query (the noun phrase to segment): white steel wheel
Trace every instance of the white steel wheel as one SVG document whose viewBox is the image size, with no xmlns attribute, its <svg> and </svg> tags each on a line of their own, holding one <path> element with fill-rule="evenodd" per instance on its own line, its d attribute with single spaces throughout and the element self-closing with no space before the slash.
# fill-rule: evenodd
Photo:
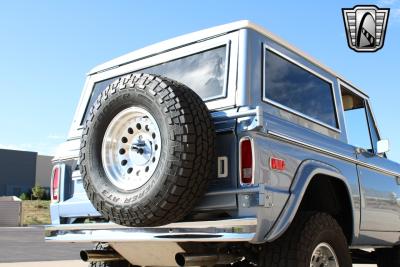
<svg viewBox="0 0 400 267">
<path fill-rule="evenodd" d="M 161 144 L 161 136 L 158 124 L 152 115 L 147 111 L 140 107 L 131 107 L 123 110 L 114 117 L 107 128 L 103 139 L 101 153 L 103 167 L 107 177 L 113 185 L 122 190 L 133 190 L 141 187 L 149 180 L 155 171 L 160 158 Z"/>
<path fill-rule="evenodd" d="M 326 243 L 321 243 L 317 245 L 312 254 L 310 263 L 310 267 L 339 267 L 339 265 L 338 260 L 333 248 L 330 245 Z"/>
</svg>

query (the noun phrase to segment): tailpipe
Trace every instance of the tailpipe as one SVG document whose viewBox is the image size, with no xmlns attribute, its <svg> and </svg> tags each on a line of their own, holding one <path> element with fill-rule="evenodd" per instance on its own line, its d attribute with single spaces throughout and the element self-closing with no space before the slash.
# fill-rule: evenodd
<svg viewBox="0 0 400 267">
<path fill-rule="evenodd" d="M 85 262 L 96 262 L 113 261 L 117 261 L 124 260 L 124 259 L 121 255 L 116 252 L 112 250 L 82 250 L 81 252 L 80 250 L 80 255 L 81 259 Z"/>
<path fill-rule="evenodd" d="M 224 254 L 193 254 L 181 253 L 177 253 L 175 256 L 175 260 L 178 266 L 211 266 L 219 264 L 229 264 L 234 262 L 241 258 L 239 257 L 234 255 Z"/>
</svg>

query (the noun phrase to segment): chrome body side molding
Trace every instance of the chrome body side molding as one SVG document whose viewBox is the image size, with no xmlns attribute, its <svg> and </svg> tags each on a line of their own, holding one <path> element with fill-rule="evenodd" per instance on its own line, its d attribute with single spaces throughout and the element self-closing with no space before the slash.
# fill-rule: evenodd
<svg viewBox="0 0 400 267">
<path fill-rule="evenodd" d="M 370 164 L 364 162 L 348 156 L 326 149 L 301 141 L 283 134 L 278 133 L 273 131 L 268 131 L 268 135 L 272 136 L 271 137 L 286 141 L 287 142 L 309 149 L 313 150 L 317 152 L 325 154 L 329 156 L 335 157 L 339 159 L 347 161 L 379 172 L 389 175 L 400 177 L 400 173 L 395 172 Z"/>
</svg>

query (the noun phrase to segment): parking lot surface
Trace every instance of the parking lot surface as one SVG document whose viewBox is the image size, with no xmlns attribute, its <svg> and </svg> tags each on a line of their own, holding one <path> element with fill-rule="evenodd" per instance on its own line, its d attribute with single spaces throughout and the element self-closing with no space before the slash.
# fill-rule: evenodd
<svg viewBox="0 0 400 267">
<path fill-rule="evenodd" d="M 79 260 L 79 252 L 83 249 L 90 249 L 94 246 L 90 244 L 74 244 L 52 243 L 44 243 L 44 231 L 43 227 L 22 227 L 20 228 L 0 228 L 0 267 L 76 267 L 86 267 L 88 264 Z M 353 265 L 353 267 L 376 267 L 376 265 L 360 265 Z"/>
<path fill-rule="evenodd" d="M 44 243 L 44 227 L 23 227 L 19 228 L 15 227 L 9 228 L 0 228 L 0 263 L 44 261 L 67 260 L 79 260 L 79 252 L 83 249 L 89 249 L 93 247 L 91 244 L 72 244 L 50 243 Z"/>
</svg>

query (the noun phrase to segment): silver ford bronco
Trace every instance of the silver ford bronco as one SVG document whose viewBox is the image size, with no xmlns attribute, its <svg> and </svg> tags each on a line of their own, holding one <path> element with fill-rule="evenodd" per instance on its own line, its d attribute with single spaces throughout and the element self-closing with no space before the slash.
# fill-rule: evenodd
<svg viewBox="0 0 400 267">
<path fill-rule="evenodd" d="M 67 141 L 61 145 L 55 157 L 51 181 L 51 224 L 46 229 L 46 240 L 50 242 L 83 242 L 96 244 L 95 249 L 81 251 L 82 259 L 91 262 L 91 266 L 228 266 L 307 267 L 311 266 L 348 267 L 355 263 L 376 263 L 380 267 L 400 267 L 400 165 L 387 159 L 388 141 L 381 139 L 368 96 L 336 73 L 261 27 L 247 21 L 240 21 L 186 35 L 138 50 L 95 67 L 88 74 Z"/>
</svg>

